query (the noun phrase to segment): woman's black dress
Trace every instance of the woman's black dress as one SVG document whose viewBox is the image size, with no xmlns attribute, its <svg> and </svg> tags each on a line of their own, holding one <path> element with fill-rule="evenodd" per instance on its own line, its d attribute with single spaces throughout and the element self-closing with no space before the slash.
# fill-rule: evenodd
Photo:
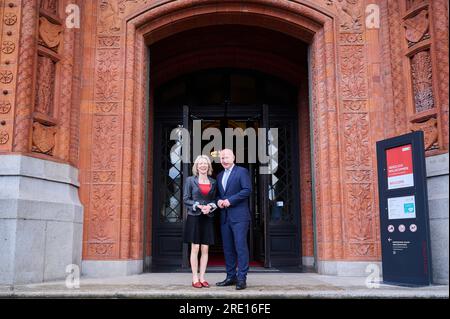
<svg viewBox="0 0 450 319">
<path fill-rule="evenodd" d="M 209 217 L 203 213 L 202 215 L 196 216 L 188 215 L 185 225 L 184 236 L 183 241 L 186 243 L 190 243 L 206 245 L 214 245 L 214 218 Z"/>
<path fill-rule="evenodd" d="M 206 245 L 214 245 L 214 218 L 207 215 L 203 214 L 196 216 L 187 214 L 187 219 L 184 227 L 183 238 L 183 243 L 190 243 Z M 203 196 L 208 203 L 207 196 Z M 211 195 L 215 193 L 212 189 Z M 211 183 L 209 187 L 214 187 Z M 213 201 L 212 197 L 209 201 Z M 195 191 L 199 191 L 198 189 Z"/>
</svg>

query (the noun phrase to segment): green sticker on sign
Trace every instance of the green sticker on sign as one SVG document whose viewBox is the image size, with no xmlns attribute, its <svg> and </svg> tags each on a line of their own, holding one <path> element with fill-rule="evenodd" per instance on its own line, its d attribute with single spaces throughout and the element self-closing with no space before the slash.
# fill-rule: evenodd
<svg viewBox="0 0 450 319">
<path fill-rule="evenodd" d="M 415 212 L 415 210 L 414 203 L 404 203 L 404 213 L 407 214 L 411 214 Z"/>
</svg>

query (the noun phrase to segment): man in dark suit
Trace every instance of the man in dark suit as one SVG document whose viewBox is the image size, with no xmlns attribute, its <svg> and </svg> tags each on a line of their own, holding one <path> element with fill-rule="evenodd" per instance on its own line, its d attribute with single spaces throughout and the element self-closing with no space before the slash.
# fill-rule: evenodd
<svg viewBox="0 0 450 319">
<path fill-rule="evenodd" d="M 247 242 L 247 238 L 250 222 L 249 200 L 252 190 L 251 182 L 249 173 L 247 169 L 234 164 L 235 157 L 232 151 L 228 149 L 225 149 L 220 152 L 221 165 L 225 168 L 217 177 L 218 189 L 218 206 L 222 209 L 221 216 L 221 229 L 226 266 L 227 276 L 225 280 L 216 284 L 218 286 L 227 286 L 236 284 L 236 290 L 246 289 L 246 279 L 249 266 L 249 254 Z"/>
</svg>

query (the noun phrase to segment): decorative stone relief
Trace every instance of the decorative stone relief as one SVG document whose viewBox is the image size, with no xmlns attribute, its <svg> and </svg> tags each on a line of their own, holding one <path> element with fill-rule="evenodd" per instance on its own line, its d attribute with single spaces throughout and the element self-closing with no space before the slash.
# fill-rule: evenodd
<svg viewBox="0 0 450 319">
<path fill-rule="evenodd" d="M 13 13 L 6 13 L 3 20 L 5 24 L 5 25 L 10 26 L 14 25 L 17 21 L 17 15 Z"/>
<path fill-rule="evenodd" d="M 110 114 L 117 113 L 119 105 L 118 107 L 118 104 L 120 103 L 114 102 L 99 102 L 97 103 L 96 104 L 96 112 L 101 114 L 102 113 L 106 113 Z"/>
<path fill-rule="evenodd" d="M 40 40 L 41 38 L 44 44 L 44 45 L 50 48 L 56 48 L 60 43 L 62 39 L 62 37 L 63 27 L 60 25 L 54 24 L 50 22 L 44 17 L 40 17 L 39 22 L 40 20 L 39 32 Z"/>
<path fill-rule="evenodd" d="M 5 114 L 9 113 L 9 110 L 10 112 L 12 106 L 10 102 L 8 101 L 0 101 L 0 114 Z"/>
<path fill-rule="evenodd" d="M 370 184 L 347 184 L 348 192 L 348 206 L 351 210 L 348 212 L 349 224 L 349 238 L 352 240 L 361 241 L 365 241 L 373 238 L 372 229 L 372 209 L 373 209 L 372 205 Z"/>
<path fill-rule="evenodd" d="M 98 64 L 96 75 L 96 99 L 102 101 L 106 101 L 117 100 L 119 97 L 118 87 L 119 71 L 119 50 L 99 50 L 97 58 L 97 66 Z"/>
<path fill-rule="evenodd" d="M 0 0 L 0 67 L 0 90 L 2 95 L 0 101 L 0 118 L 1 122 L 0 129 L 3 131 L 0 143 L 1 144 L 0 151 L 13 151 L 14 144 L 18 141 L 15 131 L 18 122 L 23 114 L 18 106 L 21 102 L 20 95 L 21 91 L 17 90 L 20 83 L 20 73 L 21 69 L 18 66 L 18 61 L 21 57 L 18 50 L 20 41 L 22 41 L 22 29 L 24 33 L 29 30 L 24 25 L 25 16 L 27 12 L 26 1 Z M 26 142 L 29 143 L 29 135 Z M 30 126 L 30 122 L 28 122 L 28 129 Z M 28 74 L 32 73 L 27 70 Z"/>
<path fill-rule="evenodd" d="M 0 144 L 6 144 L 9 140 L 9 135 L 6 131 L 2 130 L 1 132 L 0 130 Z"/>
<path fill-rule="evenodd" d="M 341 46 L 341 77 L 342 75 L 341 85 L 343 98 L 363 98 L 367 96 L 367 76 L 364 64 L 363 46 Z"/>
<path fill-rule="evenodd" d="M 96 183 L 110 183 L 115 181 L 115 172 L 113 171 L 95 171 L 97 172 L 93 172 L 93 182 Z"/>
<path fill-rule="evenodd" d="M 346 32 L 362 32 L 363 15 L 359 0 L 327 0 L 326 5 L 334 5 L 338 11 L 340 23 L 340 30 Z"/>
<path fill-rule="evenodd" d="M 411 60 L 411 69 L 413 85 L 414 103 L 415 104 L 416 112 L 420 112 L 428 110 L 434 108 L 434 102 L 432 82 L 432 69 L 431 58 L 429 50 L 425 50 L 418 53 L 413 56 Z"/>
<path fill-rule="evenodd" d="M 93 153 L 93 163 L 92 165 L 95 170 L 115 170 L 118 166 L 118 144 L 116 135 L 119 127 L 118 124 L 118 118 L 115 116 L 96 116 L 94 120 Z"/>
<path fill-rule="evenodd" d="M 119 32 L 121 28 L 121 20 L 119 16 L 119 10 L 117 1 L 107 0 L 100 0 L 99 24 L 99 34 L 111 34 Z"/>
<path fill-rule="evenodd" d="M 366 107 L 367 101 L 365 100 L 346 100 L 343 102 L 344 106 L 344 110 L 347 112 L 366 112 L 367 110 L 367 105 Z"/>
<path fill-rule="evenodd" d="M 88 249 L 91 255 L 98 256 L 103 256 L 107 257 L 112 256 L 113 252 L 113 244 L 109 243 L 99 243 L 101 244 L 94 243 L 90 243 L 89 245 L 89 249 Z"/>
<path fill-rule="evenodd" d="M 412 8 L 418 4 L 422 3 L 425 1 L 423 0 L 406 0 L 406 9 L 408 10 Z"/>
<path fill-rule="evenodd" d="M 339 41 L 341 44 L 354 45 L 360 45 L 364 44 L 364 40 L 363 35 L 362 33 L 340 33 L 339 36 Z"/>
<path fill-rule="evenodd" d="M 413 123 L 412 126 L 411 131 L 418 131 L 420 130 L 424 132 L 424 137 L 425 151 L 430 150 L 436 148 L 438 148 L 437 141 L 438 143 L 438 131 L 437 122 L 436 118 L 431 118 L 426 121 L 421 123 Z"/>
<path fill-rule="evenodd" d="M 2 46 L 2 52 L 6 54 L 10 54 L 14 52 L 15 48 L 15 43 L 11 41 L 3 41 Z"/>
<path fill-rule="evenodd" d="M 95 241 L 99 241 L 101 242 L 108 241 L 112 241 L 113 237 L 112 237 L 110 224 L 114 222 L 115 220 L 117 210 L 115 208 L 115 185 L 94 185 L 93 188 L 93 198 L 92 205 L 91 224 L 93 228 L 93 231 L 91 239 Z"/>
<path fill-rule="evenodd" d="M 54 62 L 49 58 L 45 56 L 38 56 L 38 64 L 36 92 L 35 110 L 43 114 L 50 115 L 53 110 L 54 87 L 55 79 L 56 66 Z"/>
<path fill-rule="evenodd" d="M 5 71 L 0 71 L 0 83 L 7 84 L 11 83 L 14 77 L 13 73 L 12 72 L 8 70 L 3 70 Z"/>
<path fill-rule="evenodd" d="M 98 46 L 101 48 L 116 48 L 120 47 L 120 36 L 100 36 L 102 37 L 98 37 Z"/>
<path fill-rule="evenodd" d="M 33 125 L 33 129 L 32 140 L 33 144 L 32 147 L 32 151 L 41 153 L 49 155 L 53 155 L 52 154 L 55 144 L 55 135 L 57 131 L 56 127 L 52 126 L 47 126 L 43 125 L 36 121 Z"/>
<path fill-rule="evenodd" d="M 410 46 L 420 41 L 424 38 L 430 37 L 427 33 L 429 27 L 428 14 L 427 10 L 422 10 L 420 13 L 413 17 L 408 19 L 404 22 L 404 26 L 406 30 L 405 32 L 405 36 L 408 41 Z"/>
<path fill-rule="evenodd" d="M 58 0 L 42 0 L 41 3 L 41 9 L 43 9 L 54 14 L 58 13 L 57 12 L 58 6 Z"/>
<path fill-rule="evenodd" d="M 369 124 L 368 115 L 363 113 L 364 114 L 344 114 L 344 118 L 345 158 L 346 167 L 353 169 L 361 169 L 370 167 L 369 133 Z"/>
</svg>

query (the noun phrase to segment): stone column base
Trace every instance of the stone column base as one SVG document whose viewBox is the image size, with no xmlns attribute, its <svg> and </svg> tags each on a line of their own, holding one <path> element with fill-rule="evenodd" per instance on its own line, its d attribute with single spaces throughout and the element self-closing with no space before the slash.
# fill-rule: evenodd
<svg viewBox="0 0 450 319">
<path fill-rule="evenodd" d="M 426 158 L 428 198 L 429 210 L 429 218 L 431 251 L 433 278 L 433 283 L 438 284 L 449 284 L 449 153 L 439 155 Z"/>
<path fill-rule="evenodd" d="M 69 165 L 20 155 L 0 155 L 0 283 L 9 285 L 33 283 L 66 278 L 66 267 L 71 264 L 81 265 L 83 209 L 78 196 L 78 170 Z"/>
<path fill-rule="evenodd" d="M 101 278 L 114 277 L 126 276 L 130 275 L 139 274 L 143 272 L 143 260 L 111 260 L 106 261 L 90 260 L 83 260 L 81 272 L 82 276 L 91 277 Z"/>
<path fill-rule="evenodd" d="M 305 266 L 310 267 L 314 267 L 315 261 L 313 256 L 303 256 L 302 259 L 302 265 Z"/>
<path fill-rule="evenodd" d="M 366 277 L 375 271 L 374 270 L 373 267 L 378 267 L 380 277 L 382 274 L 382 266 L 381 262 L 377 261 L 369 262 L 371 261 L 318 261 L 318 273 L 325 275 L 350 276 L 357 276 Z M 373 266 L 368 268 L 369 265 L 375 265 Z M 370 269 L 370 270 L 366 272 L 366 269 Z"/>
</svg>

